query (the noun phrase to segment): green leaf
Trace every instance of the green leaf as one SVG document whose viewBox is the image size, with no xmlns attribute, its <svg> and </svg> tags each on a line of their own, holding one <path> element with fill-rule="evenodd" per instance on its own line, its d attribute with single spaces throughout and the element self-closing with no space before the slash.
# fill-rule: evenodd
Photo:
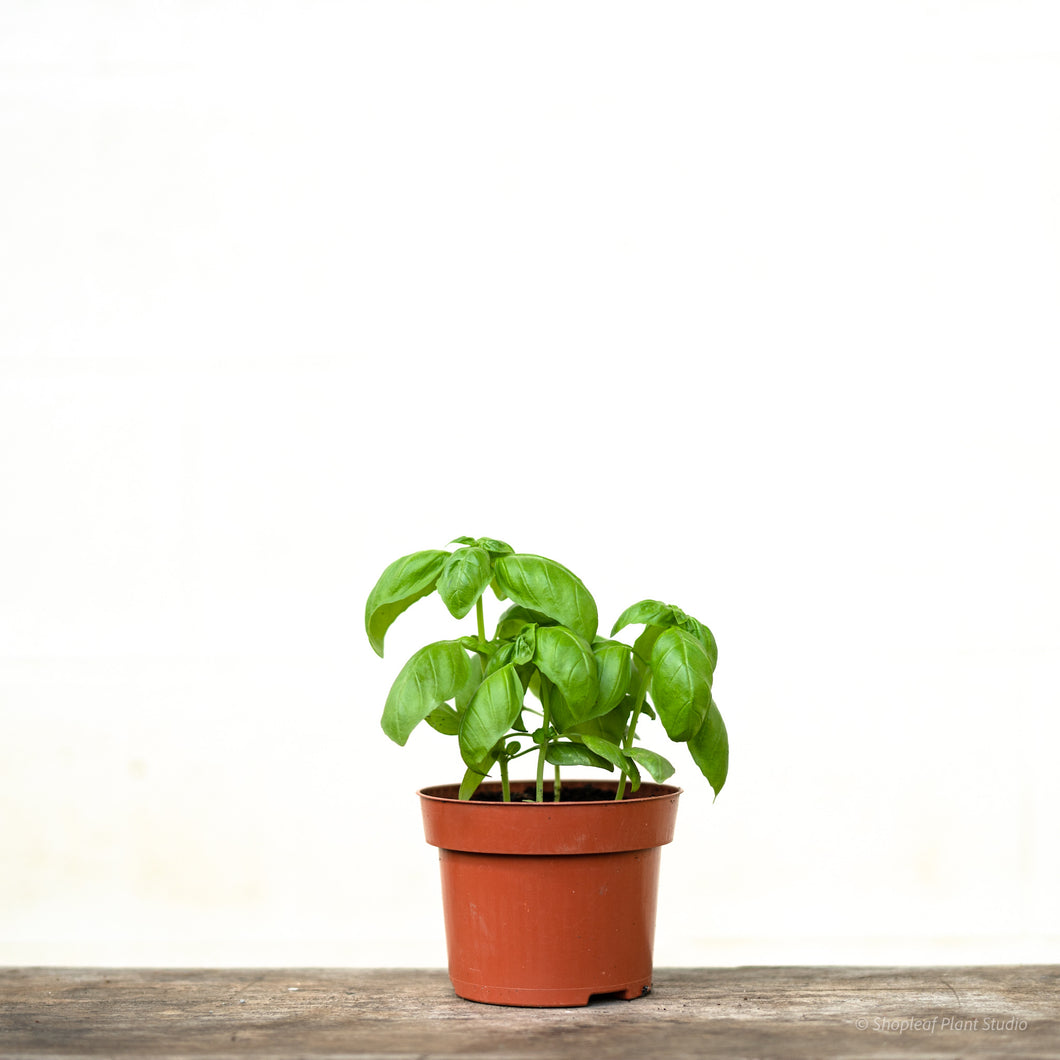
<svg viewBox="0 0 1060 1060">
<path fill-rule="evenodd" d="M 536 627 L 531 624 L 527 624 L 522 627 L 515 641 L 513 660 L 517 666 L 522 666 L 531 662 L 534 658 L 536 650 Z"/>
<path fill-rule="evenodd" d="M 453 544 L 468 545 L 468 546 L 476 544 L 476 540 L 468 536 L 463 536 L 452 539 L 450 543 Z"/>
<path fill-rule="evenodd" d="M 488 586 L 492 575 L 489 554 L 483 549 L 474 546 L 459 549 L 451 554 L 445 563 L 437 581 L 437 589 L 450 613 L 457 619 L 465 617 Z"/>
<path fill-rule="evenodd" d="M 546 752 L 546 761 L 551 764 L 561 766 L 589 766 L 613 770 L 614 766 L 608 759 L 592 751 L 587 747 L 579 743 L 561 741 L 550 744 Z"/>
<path fill-rule="evenodd" d="M 663 628 L 678 627 L 693 635 L 703 645 L 711 661 L 712 673 L 717 661 L 717 646 L 711 631 L 696 619 L 675 606 L 665 604 L 656 600 L 643 600 L 626 609 L 616 622 L 612 630 L 612 635 L 629 624 L 645 623 L 646 628 L 635 643 L 635 652 L 645 661 L 649 659 L 654 641 Z"/>
<path fill-rule="evenodd" d="M 494 557 L 513 553 L 513 548 L 505 542 L 486 537 L 482 537 L 473 542 L 475 545 L 485 550 Z M 473 543 L 469 541 L 465 543 Z"/>
<path fill-rule="evenodd" d="M 604 715 L 590 719 L 571 727 L 569 731 L 576 735 L 589 735 L 602 737 L 616 744 L 620 744 L 624 738 L 628 722 L 634 706 L 634 698 L 627 694 L 613 710 Z"/>
<path fill-rule="evenodd" d="M 688 747 L 694 761 L 711 785 L 716 797 L 722 788 L 727 778 L 729 754 L 727 731 L 721 715 L 715 703 L 711 700 L 707 715 L 702 725 L 695 735 L 688 741 Z"/>
<path fill-rule="evenodd" d="M 460 717 L 458 712 L 444 703 L 429 713 L 425 719 L 430 726 L 443 735 L 456 736 L 459 729 Z"/>
<path fill-rule="evenodd" d="M 486 755 L 480 762 L 466 770 L 459 789 L 458 798 L 463 801 L 469 800 L 477 789 L 486 778 L 491 770 L 495 760 L 492 755 Z"/>
<path fill-rule="evenodd" d="M 513 662 L 516 646 L 514 641 L 507 641 L 499 644 L 488 658 L 485 665 L 484 675 L 488 677 L 503 667 Z"/>
<path fill-rule="evenodd" d="M 570 720 L 575 723 L 589 716 L 597 699 L 597 671 L 596 660 L 587 642 L 566 626 L 547 626 L 536 631 L 536 647 L 533 660 L 539 671 L 556 686 L 570 712 Z"/>
<path fill-rule="evenodd" d="M 617 767 L 622 771 L 628 773 L 635 769 L 630 760 L 618 745 L 604 738 L 590 735 L 585 735 L 581 737 L 586 747 Z"/>
<path fill-rule="evenodd" d="M 676 772 L 674 766 L 664 757 L 643 747 L 633 747 L 627 752 L 630 757 L 646 769 L 656 783 L 662 783 Z"/>
<path fill-rule="evenodd" d="M 543 697 L 547 698 L 551 725 L 559 733 L 565 733 L 575 726 L 576 719 L 560 690 L 545 677 L 539 675 L 539 686 L 538 690 L 539 698 Z M 542 698 L 543 705 L 545 700 Z"/>
<path fill-rule="evenodd" d="M 454 703 L 457 713 L 463 713 L 484 677 L 484 664 L 481 656 L 473 653 L 469 658 L 469 666 L 468 677 L 456 695 Z M 464 643 L 465 638 L 461 638 L 460 643 L 466 647 Z"/>
<path fill-rule="evenodd" d="M 524 664 L 514 663 L 517 675 L 524 690 L 528 689 L 531 680 L 533 675 L 538 673 L 532 664 Z"/>
<path fill-rule="evenodd" d="M 531 624 L 520 618 L 504 619 L 498 621 L 494 635 L 494 640 L 500 641 L 515 640 L 523 629 L 527 626 Z"/>
<path fill-rule="evenodd" d="M 677 626 L 664 629 L 655 642 L 651 658 L 652 680 L 652 699 L 668 736 L 674 741 L 686 741 L 696 734 L 706 717 L 710 705 L 712 670 L 705 648 L 693 635 Z"/>
<path fill-rule="evenodd" d="M 650 662 L 655 642 L 663 631 L 664 627 L 656 625 L 647 625 L 634 643 L 632 650 L 630 687 L 631 693 L 635 695 L 642 687 L 650 688 L 651 672 Z"/>
<path fill-rule="evenodd" d="M 634 676 L 637 680 L 641 675 L 644 667 L 649 666 L 655 641 L 666 627 L 653 624 L 646 626 L 642 633 L 638 636 L 633 645 L 634 664 Z"/>
<path fill-rule="evenodd" d="M 596 702 L 586 717 L 595 717 L 607 714 L 617 706 L 630 689 L 631 673 L 632 675 L 630 647 L 618 641 L 598 639 L 593 644 L 592 650 L 597 666 L 598 693 Z"/>
<path fill-rule="evenodd" d="M 540 612 L 515 604 L 505 609 L 498 621 L 502 622 L 513 619 L 519 619 L 524 622 L 542 626 L 558 624 L 555 620 Z"/>
<path fill-rule="evenodd" d="M 611 637 L 627 626 L 633 624 L 646 624 L 665 625 L 669 624 L 672 618 L 672 607 L 656 600 L 646 599 L 632 605 L 625 610 L 616 621 L 611 631 Z"/>
<path fill-rule="evenodd" d="M 543 614 L 516 605 L 506 609 L 498 620 L 494 635 L 495 639 L 515 639 L 526 625 L 543 626 L 550 626 L 556 624 L 554 620 Z"/>
<path fill-rule="evenodd" d="M 632 791 L 636 791 L 640 785 L 640 774 L 635 761 L 617 745 L 608 740 L 592 736 L 586 735 L 581 738 L 589 748 L 617 766 L 624 773 L 629 777 Z"/>
<path fill-rule="evenodd" d="M 465 764 L 472 767 L 482 760 L 511 728 L 521 709 L 524 691 L 513 665 L 507 664 L 488 676 L 482 683 L 462 716 L 459 734 L 460 751 Z"/>
<path fill-rule="evenodd" d="M 459 641 L 438 641 L 427 645 L 412 656 L 399 673 L 392 686 L 385 703 L 381 724 L 386 735 L 403 747 L 413 729 L 438 707 L 456 696 L 467 680 L 472 666 Z"/>
<path fill-rule="evenodd" d="M 494 564 L 494 580 L 503 597 L 532 610 L 538 611 L 571 629 L 588 642 L 592 641 L 597 632 L 598 614 L 594 599 L 580 579 L 559 563 L 543 557 L 530 554 L 514 554 L 499 557 Z"/>
<path fill-rule="evenodd" d="M 396 618 L 412 604 L 433 591 L 443 567 L 451 554 L 443 550 L 429 550 L 409 554 L 391 563 L 383 572 L 367 599 L 365 611 L 365 628 L 373 648 L 382 658 L 385 633 Z"/>
<path fill-rule="evenodd" d="M 718 651 L 716 641 L 710 629 L 691 616 L 687 616 L 686 621 L 680 625 L 693 635 L 703 646 L 710 661 L 711 672 L 713 673 L 717 665 Z"/>
</svg>

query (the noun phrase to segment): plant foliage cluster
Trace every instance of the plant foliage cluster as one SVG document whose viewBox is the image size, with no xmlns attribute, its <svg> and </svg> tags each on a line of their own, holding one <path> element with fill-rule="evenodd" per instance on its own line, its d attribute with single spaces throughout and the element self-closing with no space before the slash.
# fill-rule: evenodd
<svg viewBox="0 0 1060 1060">
<path fill-rule="evenodd" d="M 713 633 L 703 624 L 677 607 L 645 599 L 624 610 L 606 638 L 599 635 L 597 605 L 582 581 L 563 565 L 542 556 L 515 552 L 507 543 L 489 538 L 458 537 L 456 550 L 424 550 L 399 558 L 385 569 L 365 603 L 365 627 L 373 649 L 382 657 L 385 634 L 395 619 L 416 601 L 436 591 L 456 620 L 476 612 L 477 634 L 429 643 L 410 658 L 394 681 L 383 710 L 382 727 L 387 736 L 402 746 L 421 722 L 457 739 L 465 770 L 459 797 L 468 800 L 495 766 L 499 766 L 504 799 L 509 799 L 509 763 L 526 755 L 536 755 L 536 799 L 542 802 L 546 764 L 555 770 L 554 798 L 560 798 L 562 766 L 592 766 L 620 773 L 616 797 L 639 787 L 642 769 L 659 783 L 673 775 L 674 767 L 664 756 L 641 745 L 638 728 L 645 717 L 659 721 L 669 739 L 685 746 L 717 795 L 725 781 L 729 762 L 726 727 L 711 694 L 718 651 Z M 484 623 L 483 596 L 487 589 L 509 604 L 487 639 Z M 631 646 L 614 638 L 620 630 L 637 624 L 645 627 Z"/>
</svg>

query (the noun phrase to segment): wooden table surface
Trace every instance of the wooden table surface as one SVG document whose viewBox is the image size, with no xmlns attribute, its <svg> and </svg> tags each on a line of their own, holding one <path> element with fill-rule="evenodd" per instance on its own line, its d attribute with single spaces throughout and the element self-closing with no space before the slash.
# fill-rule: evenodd
<svg viewBox="0 0 1060 1060">
<path fill-rule="evenodd" d="M 442 970 L 295 969 L 187 970 L 40 968 L 0 968 L 0 1056 L 30 1058 L 81 1057 L 293 1057 L 514 1060 L 623 1060 L 680 1060 L 695 1057 L 768 1058 L 827 1060 L 831 1058 L 1060 1058 L 1060 965 L 914 968 L 840 967 L 758 967 L 711 969 L 656 969 L 653 993 L 636 1001 L 600 1000 L 585 1008 L 534 1010 L 481 1005 L 456 998 Z"/>
</svg>

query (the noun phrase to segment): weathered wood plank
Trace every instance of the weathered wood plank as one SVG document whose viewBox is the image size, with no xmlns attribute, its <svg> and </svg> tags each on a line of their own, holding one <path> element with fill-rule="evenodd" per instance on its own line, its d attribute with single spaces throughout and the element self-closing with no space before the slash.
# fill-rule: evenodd
<svg viewBox="0 0 1060 1060">
<path fill-rule="evenodd" d="M 155 1057 L 169 1059 L 248 1056 L 420 1060 L 538 1060 L 579 1056 L 602 1060 L 703 1057 L 879 1060 L 900 1057 L 1053 1059 L 1060 1054 L 1060 965 L 956 968 L 761 968 L 656 970 L 654 993 L 632 1002 L 603 1000 L 586 1008 L 542 1010 L 503 1008 L 465 1002 L 453 995 L 444 972 L 415 970 L 202 970 L 0 969 L 0 1055 L 41 1059 L 55 1057 Z"/>
</svg>

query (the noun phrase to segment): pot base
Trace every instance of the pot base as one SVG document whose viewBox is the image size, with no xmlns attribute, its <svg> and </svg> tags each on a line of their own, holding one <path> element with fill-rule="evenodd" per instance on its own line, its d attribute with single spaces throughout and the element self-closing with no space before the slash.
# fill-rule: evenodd
<svg viewBox="0 0 1060 1060">
<path fill-rule="evenodd" d="M 601 999 L 634 1000 L 650 993 L 652 986 L 651 978 L 624 985 L 616 989 L 590 993 L 584 988 L 523 988 L 491 986 L 467 982 L 450 977 L 456 995 L 468 1000 L 489 1004 L 518 1007 L 585 1007 L 595 998 Z"/>
</svg>

